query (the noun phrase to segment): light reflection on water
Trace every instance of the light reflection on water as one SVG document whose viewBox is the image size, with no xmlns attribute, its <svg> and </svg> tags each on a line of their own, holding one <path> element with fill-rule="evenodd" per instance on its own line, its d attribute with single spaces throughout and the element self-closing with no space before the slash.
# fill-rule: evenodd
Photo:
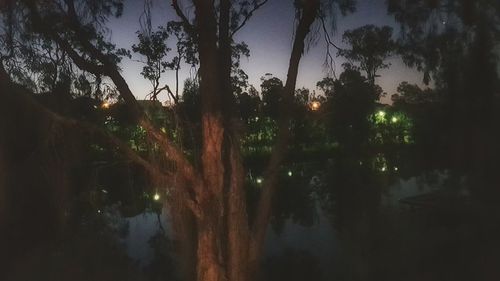
<svg viewBox="0 0 500 281">
<path fill-rule="evenodd" d="M 266 245 L 266 257 L 276 257 L 284 255 L 290 249 L 307 251 L 315 256 L 318 260 L 323 273 L 330 277 L 337 270 L 330 265 L 337 264 L 337 260 L 341 259 L 341 242 L 338 234 L 331 221 L 330 215 L 324 212 L 317 194 L 313 192 L 314 210 L 314 223 L 309 226 L 304 226 L 288 217 L 284 222 L 283 227 L 278 234 L 270 225 Z M 149 243 L 150 239 L 161 231 L 157 213 L 144 213 L 133 217 L 125 219 L 129 226 L 124 242 L 128 255 L 135 260 L 142 266 L 147 266 L 153 259 L 153 250 Z M 381 205 L 390 208 L 401 208 L 400 199 L 425 193 L 438 189 L 446 178 L 446 173 L 437 173 L 437 180 L 429 181 L 422 177 L 413 177 L 405 180 L 399 179 L 394 183 L 389 185 L 382 195 Z M 170 226 L 166 208 L 164 208 L 159 218 L 163 227 L 168 234 Z"/>
</svg>

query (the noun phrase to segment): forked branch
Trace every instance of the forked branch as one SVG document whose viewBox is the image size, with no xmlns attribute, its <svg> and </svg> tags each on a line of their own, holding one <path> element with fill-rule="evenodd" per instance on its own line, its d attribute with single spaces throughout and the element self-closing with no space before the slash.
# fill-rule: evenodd
<svg viewBox="0 0 500 281">
<path fill-rule="evenodd" d="M 261 7 L 268 2 L 268 0 L 264 0 L 261 2 L 256 4 L 252 10 L 250 10 L 243 20 L 231 33 L 231 37 L 239 31 L 247 22 L 253 15 L 253 13 Z"/>
</svg>

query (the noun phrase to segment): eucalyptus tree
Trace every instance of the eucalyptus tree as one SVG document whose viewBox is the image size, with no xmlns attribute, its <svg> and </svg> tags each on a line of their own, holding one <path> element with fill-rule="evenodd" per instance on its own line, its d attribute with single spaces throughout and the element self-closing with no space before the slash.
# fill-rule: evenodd
<svg viewBox="0 0 500 281">
<path fill-rule="evenodd" d="M 30 97 L 20 80 L 14 79 L 11 72 L 17 68 L 9 68 L 9 58 L 3 58 L 0 70 L 0 84 L 18 90 L 1 95 L 19 94 L 21 99 L 41 113 L 45 114 L 64 127 L 86 130 L 109 143 L 126 157 L 143 167 L 158 184 L 169 189 L 168 201 L 174 223 L 176 238 L 180 243 L 180 259 L 185 262 L 181 270 L 187 280 L 217 281 L 222 280 L 250 280 L 256 277 L 272 210 L 271 205 L 281 164 L 286 155 L 287 146 L 291 137 L 290 126 L 291 113 L 287 110 L 293 102 L 299 65 L 310 31 L 318 21 L 324 25 L 328 15 L 327 11 L 352 11 L 353 1 L 345 0 L 330 1 L 312 0 L 294 1 L 297 17 L 286 81 L 281 93 L 282 101 L 278 118 L 279 133 L 271 156 L 264 173 L 262 187 L 254 216 L 249 217 L 247 202 L 244 186 L 245 171 L 240 150 L 242 134 L 236 110 L 232 79 L 235 54 L 233 36 L 242 29 L 255 12 L 265 4 L 268 0 L 225 0 L 215 1 L 193 0 L 183 4 L 194 6 L 194 15 L 188 15 L 179 1 L 172 0 L 171 4 L 178 17 L 178 22 L 196 45 L 199 66 L 197 86 L 201 99 L 200 129 L 202 138 L 199 157 L 191 157 L 166 133 L 154 125 L 137 101 L 119 67 L 121 57 L 130 55 L 127 51 L 118 49 L 108 41 L 106 24 L 109 17 L 120 15 L 124 4 L 121 0 L 24 0 L 7 2 L 13 4 L 2 8 L 9 27 L 22 33 L 33 34 L 49 41 L 63 51 L 72 64 L 81 70 L 96 76 L 102 76 L 112 81 L 132 117 L 158 149 L 156 158 L 164 158 L 163 165 L 145 158 L 108 132 L 93 124 L 59 115 L 29 101 Z"/>
<path fill-rule="evenodd" d="M 349 49 L 339 49 L 336 55 L 344 57 L 348 60 L 351 65 L 358 65 L 361 70 L 365 71 L 369 82 L 374 86 L 376 76 L 378 70 L 387 68 L 391 65 L 385 62 L 394 52 L 396 49 L 396 45 L 392 38 L 392 28 L 388 26 L 379 27 L 372 25 L 366 25 L 355 29 L 345 31 L 342 37 L 344 43 L 350 47 Z"/>
</svg>

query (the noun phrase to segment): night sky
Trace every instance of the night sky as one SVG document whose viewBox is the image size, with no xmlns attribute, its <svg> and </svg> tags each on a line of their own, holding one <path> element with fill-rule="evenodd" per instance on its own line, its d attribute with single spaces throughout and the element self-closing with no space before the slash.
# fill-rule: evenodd
<svg viewBox="0 0 500 281">
<path fill-rule="evenodd" d="M 294 14 L 293 1 L 287 0 L 271 0 L 254 14 L 253 18 L 248 23 L 234 38 L 238 41 L 244 41 L 250 46 L 250 58 L 242 58 L 242 67 L 249 76 L 249 82 L 260 90 L 260 78 L 268 72 L 284 81 L 291 49 L 294 24 Z M 339 16 L 337 20 L 337 28 L 333 33 L 332 40 L 339 46 L 343 46 L 341 36 L 344 30 L 351 29 L 368 24 L 393 26 L 394 30 L 394 35 L 398 37 L 398 27 L 394 20 L 386 12 L 385 0 L 358 0 L 357 11 L 345 17 Z M 123 17 L 110 21 L 111 40 L 121 47 L 130 49 L 133 43 L 137 43 L 136 32 L 139 28 L 139 18 L 143 11 L 143 1 L 137 0 L 130 0 L 126 2 Z M 316 89 L 315 83 L 327 75 L 323 66 L 326 52 L 326 43 L 320 38 L 316 45 L 311 46 L 302 59 L 296 88 L 306 87 L 312 90 Z M 389 69 L 380 71 L 381 77 L 376 81 L 387 93 L 386 97 L 382 98 L 382 102 L 389 102 L 391 94 L 395 93 L 397 85 L 403 81 L 421 84 L 422 75 L 404 65 L 399 58 L 395 57 L 390 59 L 391 65 Z M 140 75 L 142 64 L 136 61 L 141 59 L 135 55 L 132 60 L 124 59 L 122 66 L 123 72 L 132 90 L 138 98 L 143 98 L 151 89 L 150 83 Z M 177 19 L 168 0 L 154 0 L 153 26 L 157 26 L 173 19 Z M 174 89 L 174 71 L 169 71 L 164 74 L 164 82 Z M 194 72 L 186 64 L 181 71 L 180 78 L 181 83 Z M 335 57 L 337 75 L 341 73 L 342 58 Z M 192 14 L 193 9 L 185 9 Z M 174 40 L 169 46 L 174 48 Z M 188 1 L 180 1 L 182 5 Z M 164 100 L 165 94 L 159 100 Z"/>
</svg>

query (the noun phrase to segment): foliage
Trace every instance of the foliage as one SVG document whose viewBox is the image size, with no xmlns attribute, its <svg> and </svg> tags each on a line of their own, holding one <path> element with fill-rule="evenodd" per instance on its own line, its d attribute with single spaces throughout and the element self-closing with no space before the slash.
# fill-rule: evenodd
<svg viewBox="0 0 500 281">
<path fill-rule="evenodd" d="M 414 84 L 410 84 L 405 81 L 401 82 L 397 88 L 397 94 L 393 95 L 391 98 L 395 106 L 404 106 L 405 104 L 412 105 L 416 105 L 435 102 L 439 101 L 438 93 L 428 88 L 422 90 L 418 85 Z"/>
<path fill-rule="evenodd" d="M 164 73 L 167 69 L 171 69 L 174 67 L 172 62 L 167 61 L 165 57 L 170 50 L 165 41 L 168 39 L 169 35 L 166 29 L 160 26 L 158 30 L 148 34 L 141 32 L 138 33 L 139 44 L 131 46 L 133 51 L 146 57 L 146 64 L 142 70 L 141 75 L 152 83 L 153 87 L 153 96 L 156 97 L 160 83 L 159 81 L 162 73 Z"/>
<path fill-rule="evenodd" d="M 273 74 L 265 74 L 267 75 L 261 78 L 261 91 L 263 106 L 263 112 L 265 116 L 268 116 L 274 119 L 278 118 L 281 107 L 283 97 L 282 93 L 284 88 L 283 83 L 279 78 L 271 76 Z"/>
<path fill-rule="evenodd" d="M 328 95 L 327 105 L 330 109 L 329 123 L 333 134 L 338 142 L 343 146 L 358 147 L 365 144 L 366 146 L 371 127 L 367 117 L 373 110 L 375 102 L 380 94 L 381 90 L 378 86 L 374 88 L 369 84 L 359 71 L 348 69 L 341 74 L 338 80 L 323 80 L 320 85 L 324 88 L 333 89 L 333 93 Z M 333 85 L 328 83 L 333 82 Z"/>
<path fill-rule="evenodd" d="M 373 113 L 370 117 L 373 123 L 373 136 L 371 139 L 372 144 L 388 146 L 395 146 L 414 143 L 413 134 L 413 122 L 405 113 L 381 108 Z"/>
<path fill-rule="evenodd" d="M 345 31 L 342 37 L 344 43 L 350 47 L 350 49 L 339 49 L 337 55 L 344 57 L 352 64 L 359 64 L 360 69 L 366 72 L 367 78 L 373 86 L 377 71 L 381 69 L 388 68 L 390 64 L 384 62 L 385 60 L 392 55 L 396 47 L 395 43 L 392 39 L 392 28 L 388 26 L 379 27 L 372 25 L 366 25 L 356 29 Z"/>
<path fill-rule="evenodd" d="M 261 111 L 261 100 L 258 91 L 251 85 L 248 90 L 237 95 L 237 104 L 239 108 L 239 113 L 243 121 L 248 122 L 252 118 L 259 116 Z"/>
<path fill-rule="evenodd" d="M 453 75 L 453 69 L 460 68 L 463 58 L 467 53 L 471 40 L 475 40 L 479 30 L 483 28 L 497 38 L 500 34 L 500 29 L 497 24 L 500 13 L 500 4 L 494 0 L 471 1 L 467 0 L 452 1 L 448 0 L 425 1 L 405 0 L 390 0 L 388 4 L 388 12 L 392 14 L 401 27 L 402 35 L 399 41 L 400 51 L 405 62 L 410 66 L 414 66 L 424 74 L 424 82 L 429 84 L 432 74 L 437 82 L 449 75 Z"/>
</svg>

